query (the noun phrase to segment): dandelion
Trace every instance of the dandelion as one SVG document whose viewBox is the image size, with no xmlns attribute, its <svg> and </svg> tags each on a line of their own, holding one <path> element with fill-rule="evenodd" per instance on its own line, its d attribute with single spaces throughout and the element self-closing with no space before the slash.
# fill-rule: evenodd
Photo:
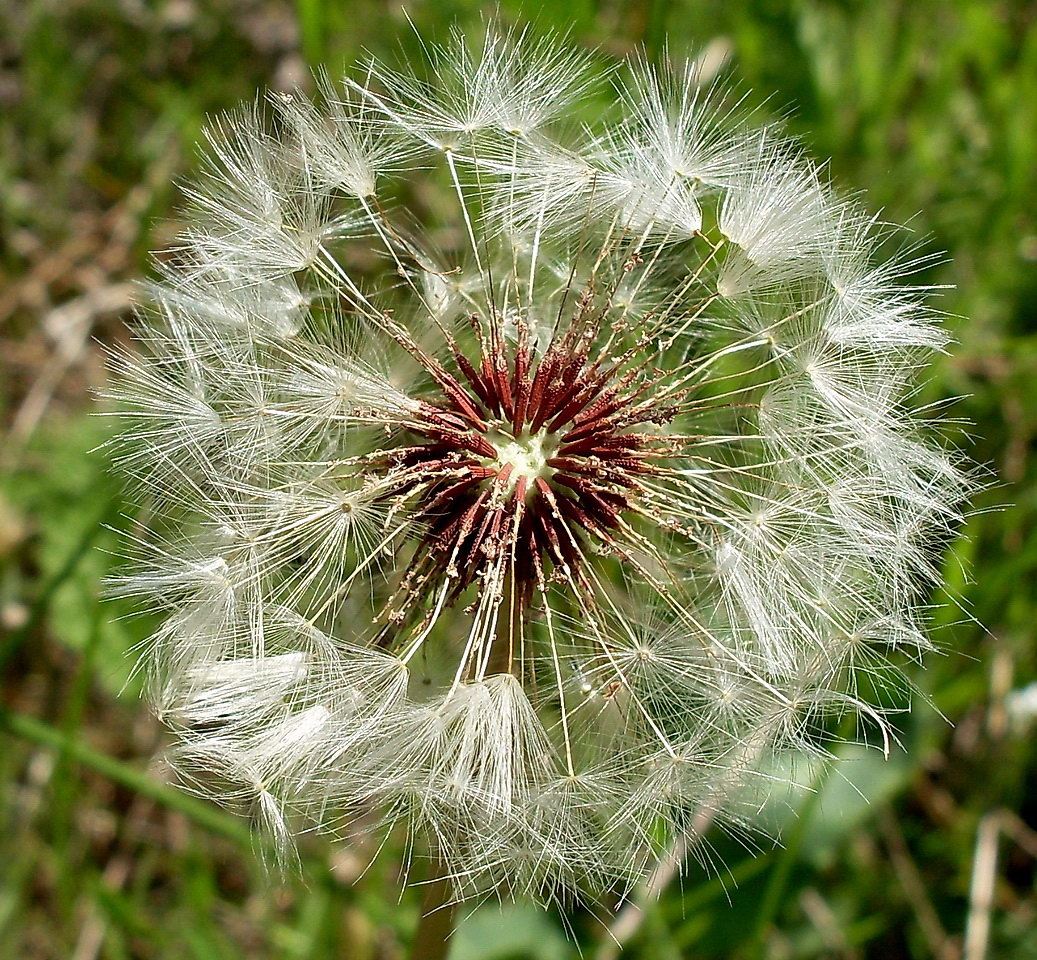
<svg viewBox="0 0 1037 960">
<path fill-rule="evenodd" d="M 334 832 L 399 826 L 440 865 L 455 898 L 530 896 L 544 901 L 627 889 L 702 812 L 735 826 L 776 776 L 778 756 L 820 752 L 833 716 L 861 710 L 885 731 L 883 708 L 858 692 L 895 683 L 897 659 L 928 649 L 919 608 L 942 533 L 954 526 L 966 483 L 913 404 L 916 372 L 946 342 L 923 288 L 900 281 L 919 261 L 877 265 L 874 251 L 890 233 L 832 188 L 795 145 L 686 66 L 616 71 L 614 111 L 601 111 L 588 55 L 492 25 L 481 41 L 431 46 L 425 75 L 373 65 L 339 85 L 322 78 L 320 102 L 283 94 L 216 121 L 202 178 L 190 189 L 190 223 L 141 310 L 144 354 L 117 357 L 118 463 L 149 499 L 156 523 L 138 547 L 140 567 L 114 585 L 167 613 L 144 658 L 152 698 L 179 738 L 170 758 L 186 785 L 254 816 L 288 853 L 292 832 L 310 823 Z"/>
</svg>

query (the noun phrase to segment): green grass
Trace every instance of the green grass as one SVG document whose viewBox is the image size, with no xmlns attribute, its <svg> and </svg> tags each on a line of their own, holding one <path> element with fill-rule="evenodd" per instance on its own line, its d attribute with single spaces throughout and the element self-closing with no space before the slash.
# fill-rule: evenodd
<svg viewBox="0 0 1037 960">
<path fill-rule="evenodd" d="M 367 0 L 157 0 L 146 2 L 22 0 L 0 10 L 0 514 L 0 665 L 4 669 L 0 738 L 0 958 L 402 958 L 419 910 L 415 892 L 397 895 L 397 851 L 390 849 L 363 873 L 373 851 L 306 838 L 299 875 L 283 879 L 264 873 L 244 823 L 168 787 L 149 765 L 162 737 L 138 700 L 128 650 L 147 633 L 147 623 L 97 599 L 121 529 L 137 522 L 136 511 L 104 473 L 104 421 L 87 418 L 91 388 L 102 380 L 96 343 L 125 340 L 122 284 L 147 270 L 146 250 L 163 244 L 203 119 L 268 85 L 292 83 L 318 62 L 335 69 L 364 50 L 413 56 L 417 40 L 398 7 Z M 947 594 L 933 613 L 944 652 L 914 677 L 924 695 L 899 730 L 903 748 L 889 760 L 860 754 L 766 814 L 784 843 L 747 851 L 737 838 L 712 837 L 718 871 L 693 868 L 652 905 L 625 956 L 637 958 L 948 958 L 961 956 L 980 819 L 998 810 L 1003 824 L 987 958 L 1037 959 L 1037 833 L 1037 761 L 1028 730 L 1005 715 L 1005 695 L 1037 679 L 1037 186 L 1037 15 L 1030 4 L 971 0 L 651 0 L 572 0 L 541 13 L 539 21 L 612 51 L 685 54 L 712 42 L 729 51 L 733 73 L 767 111 L 785 113 L 814 156 L 831 156 L 833 177 L 893 221 L 908 221 L 922 250 L 948 253 L 922 280 L 952 285 L 939 302 L 958 341 L 923 390 L 927 401 L 956 397 L 952 414 L 971 422 L 972 455 L 996 477 L 958 541 L 946 545 Z M 454 960 L 569 960 L 579 955 L 563 933 L 568 924 L 590 957 L 602 939 L 598 920 L 516 907 L 477 913 L 461 925 Z M 407 6 L 422 31 L 477 24 L 495 5 L 425 1 Z M 79 328 L 56 308 L 72 303 L 86 310 Z M 523 6 L 500 0 L 503 16 L 516 17 Z"/>
</svg>

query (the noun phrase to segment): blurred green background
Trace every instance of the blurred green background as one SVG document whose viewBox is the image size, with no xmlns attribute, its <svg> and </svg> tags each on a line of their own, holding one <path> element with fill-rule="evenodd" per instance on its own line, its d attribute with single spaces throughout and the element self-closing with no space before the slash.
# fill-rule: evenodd
<svg viewBox="0 0 1037 960">
<path fill-rule="evenodd" d="M 130 652 L 149 624 L 99 600 L 99 582 L 134 511 L 105 472 L 106 421 L 90 417 L 91 393 L 104 379 L 99 344 L 124 341 L 133 280 L 147 271 L 147 251 L 168 242 L 179 199 L 176 180 L 191 171 L 203 118 L 265 87 L 294 87 L 319 63 L 334 70 L 364 51 L 413 56 L 418 46 L 406 19 L 440 36 L 451 21 L 473 28 L 496 8 L 507 21 L 532 11 L 508 0 L 416 0 L 406 5 L 362 0 L 0 0 L 0 666 L 0 958 L 333 958 L 392 960 L 405 956 L 420 907 L 416 891 L 398 892 L 399 853 L 390 849 L 361 877 L 367 852 L 304 839 L 301 875 L 286 880 L 263 872 L 244 824 L 166 787 L 153 761 L 163 735 L 137 699 Z M 911 227 L 923 250 L 948 253 L 922 280 L 952 286 L 939 300 L 959 344 L 937 367 L 925 399 L 957 398 L 950 414 L 967 422 L 969 453 L 997 478 L 945 558 L 949 597 L 933 597 L 937 641 L 945 651 L 914 676 L 924 696 L 899 724 L 901 746 L 888 761 L 852 748 L 838 770 L 816 772 L 813 792 L 788 793 L 767 817 L 781 844 L 713 839 L 715 869 L 692 867 L 637 919 L 623 957 L 663 960 L 682 958 L 1037 959 L 1037 685 L 1037 467 L 1037 5 L 989 0 L 561 0 L 536 13 L 538 22 L 620 56 L 640 47 L 657 56 L 703 53 L 726 67 L 768 112 L 781 113 L 842 187 L 865 189 L 868 207 Z M 581 956 L 603 960 L 618 953 L 594 916 L 515 907 L 465 916 L 453 946 L 452 960 L 569 960 Z"/>
</svg>

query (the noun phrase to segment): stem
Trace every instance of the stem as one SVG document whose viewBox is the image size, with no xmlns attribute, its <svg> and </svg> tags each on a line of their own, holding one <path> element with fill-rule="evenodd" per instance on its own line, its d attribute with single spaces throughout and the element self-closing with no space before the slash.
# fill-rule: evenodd
<svg viewBox="0 0 1037 960">
<path fill-rule="evenodd" d="M 703 805 L 696 813 L 687 833 L 675 838 L 650 875 L 618 913 L 607 931 L 607 939 L 602 942 L 596 954 L 596 960 L 617 960 L 627 943 L 637 934 L 645 920 L 646 912 L 650 905 L 658 899 L 674 877 L 681 869 L 692 847 L 707 831 L 715 816 L 715 811 Z"/>
<path fill-rule="evenodd" d="M 523 613 L 519 606 L 514 581 L 513 562 L 509 574 L 505 576 L 504 590 L 501 602 L 503 614 L 502 618 L 506 625 L 505 631 L 498 630 L 493 640 L 487 663 L 486 674 L 514 673 L 514 662 L 516 650 L 519 644 L 519 638 L 523 625 Z"/>
<path fill-rule="evenodd" d="M 456 905 L 453 901 L 451 885 L 442 863 L 434 859 L 429 863 L 428 874 L 430 878 L 425 884 L 420 917 L 411 953 L 411 960 L 446 960 L 450 947 L 450 938 L 454 928 Z"/>
<path fill-rule="evenodd" d="M 57 751 L 72 761 L 94 771 L 120 785 L 182 814 L 201 827 L 226 838 L 247 849 L 252 846 L 252 839 L 247 828 L 237 820 L 212 805 L 154 779 L 144 771 L 93 748 L 72 736 L 30 716 L 0 709 L 0 731 L 45 748 Z"/>
</svg>

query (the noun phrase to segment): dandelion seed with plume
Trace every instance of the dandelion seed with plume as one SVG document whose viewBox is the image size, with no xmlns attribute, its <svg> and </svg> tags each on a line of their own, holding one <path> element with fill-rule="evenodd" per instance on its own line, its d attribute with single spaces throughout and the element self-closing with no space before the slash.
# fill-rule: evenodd
<svg viewBox="0 0 1037 960">
<path fill-rule="evenodd" d="M 145 656 L 151 697 L 178 737 L 170 760 L 188 786 L 256 817 L 286 851 L 299 823 L 348 834 L 358 824 L 404 825 L 441 866 L 456 898 L 530 896 L 544 901 L 627 889 L 701 810 L 734 825 L 771 779 L 775 756 L 820 753 L 830 716 L 861 709 L 883 726 L 882 705 L 863 703 L 856 689 L 895 682 L 894 658 L 927 649 L 918 597 L 934 580 L 934 535 L 954 525 L 965 485 L 947 452 L 929 441 L 912 401 L 916 371 L 946 341 L 920 287 L 897 282 L 920 262 L 874 263 L 884 230 L 831 187 L 793 143 L 699 79 L 693 64 L 658 70 L 638 61 L 615 75 L 616 109 L 574 131 L 600 69 L 566 44 L 491 27 L 477 43 L 455 34 L 420 75 L 370 65 L 357 80 L 321 81 L 321 103 L 283 94 L 215 122 L 202 176 L 190 190 L 190 222 L 142 311 L 144 352 L 118 357 L 116 460 L 151 501 L 155 532 L 140 543 L 141 565 L 115 591 L 146 598 L 168 615 Z"/>
</svg>

